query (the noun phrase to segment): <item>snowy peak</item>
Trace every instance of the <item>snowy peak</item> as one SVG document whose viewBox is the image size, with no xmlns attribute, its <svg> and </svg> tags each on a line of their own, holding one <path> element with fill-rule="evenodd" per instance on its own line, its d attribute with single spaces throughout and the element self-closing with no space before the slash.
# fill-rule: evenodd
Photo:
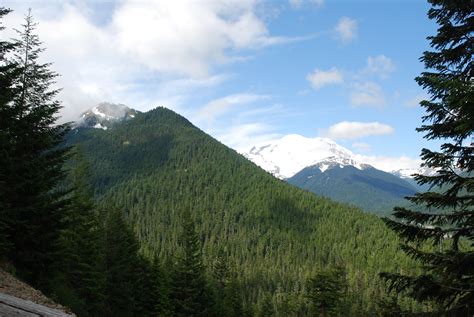
<svg viewBox="0 0 474 317">
<path fill-rule="evenodd" d="M 94 107 L 86 112 L 82 113 L 81 117 L 78 121 L 78 126 L 93 128 L 99 128 L 105 130 L 110 127 L 113 123 L 134 118 L 137 113 L 137 111 L 126 106 L 127 105 L 103 102 Z"/>
<path fill-rule="evenodd" d="M 413 175 L 415 174 L 419 174 L 427 176 L 433 176 L 437 174 L 436 170 L 426 167 L 418 167 L 420 168 L 412 169 L 400 169 L 391 171 L 392 174 L 404 179 L 414 179 Z"/>
<path fill-rule="evenodd" d="M 292 134 L 270 143 L 253 147 L 243 155 L 253 162 L 277 177 L 282 179 L 291 177 L 306 167 L 316 165 L 320 168 L 322 172 L 332 167 L 351 165 L 359 169 L 366 169 L 369 165 L 358 162 L 351 151 L 339 145 L 332 140 L 327 138 L 307 138 L 300 135 Z"/>
</svg>

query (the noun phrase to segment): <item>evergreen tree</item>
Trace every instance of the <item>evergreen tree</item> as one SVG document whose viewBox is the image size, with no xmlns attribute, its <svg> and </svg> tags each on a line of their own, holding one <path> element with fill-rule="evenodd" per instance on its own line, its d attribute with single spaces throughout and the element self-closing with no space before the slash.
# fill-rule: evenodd
<svg viewBox="0 0 474 317">
<path fill-rule="evenodd" d="M 5 57 L 14 49 L 14 44 L 2 39 L 0 42 L 0 166 L 3 166 L 0 170 L 0 260 L 4 258 L 8 254 L 11 247 L 11 242 L 9 226 L 11 215 L 8 213 L 10 209 L 7 194 L 8 186 L 6 179 L 10 165 L 12 161 L 12 151 L 10 137 L 11 133 L 10 120 L 12 115 L 10 106 L 15 92 L 13 83 L 18 74 L 18 68 L 16 63 Z M 0 6 L 0 32 L 5 29 L 2 24 L 3 17 L 12 11 Z"/>
<path fill-rule="evenodd" d="M 172 309 L 170 299 L 170 286 L 171 282 L 170 280 L 168 270 L 167 272 L 156 257 L 153 262 L 152 271 L 152 277 L 153 287 L 152 298 L 154 299 L 156 315 L 165 317 L 172 316 Z M 168 263 L 169 265 L 165 267 L 169 267 L 172 264 Z"/>
<path fill-rule="evenodd" d="M 394 208 L 394 219 L 385 219 L 386 223 L 404 240 L 402 247 L 407 254 L 422 263 L 424 270 L 420 275 L 414 276 L 392 273 L 385 273 L 381 275 L 389 281 L 390 289 L 405 292 L 418 301 L 434 301 L 437 307 L 441 306 L 442 313 L 472 315 L 474 308 L 474 149 L 471 138 L 474 130 L 474 112 L 473 57 L 474 41 L 472 37 L 474 30 L 474 3 L 470 1 L 446 0 L 429 0 L 432 6 L 428 13 L 429 18 L 435 20 L 439 25 L 436 35 L 428 37 L 433 51 L 426 51 L 421 58 L 425 65 L 426 71 L 416 78 L 419 85 L 428 91 L 431 99 L 420 102 L 427 112 L 423 119 L 424 124 L 416 130 L 424 133 L 427 140 L 439 139 L 445 141 L 438 151 L 423 149 L 421 155 L 425 166 L 435 170 L 437 174 L 432 176 L 416 175 L 416 180 L 421 184 L 429 184 L 432 188 L 427 192 L 418 194 L 408 199 L 418 207 L 412 208 Z"/>
<path fill-rule="evenodd" d="M 276 313 L 273 301 L 272 302 L 272 298 L 268 293 L 264 295 L 262 300 L 258 308 L 257 315 L 259 317 L 272 317 L 276 315 Z"/>
<path fill-rule="evenodd" d="M 104 259 L 106 279 L 104 293 L 105 316 L 136 316 L 142 309 L 139 296 L 142 295 L 140 281 L 140 271 L 141 261 L 138 253 L 139 249 L 138 244 L 133 233 L 126 223 L 122 213 L 118 210 L 113 210 L 106 213 L 103 233 L 104 245 Z"/>
<path fill-rule="evenodd" d="M 213 304 L 205 274 L 204 266 L 202 262 L 201 245 L 199 238 L 195 230 L 194 222 L 188 209 L 183 214 L 183 224 L 181 238 L 181 243 L 182 251 L 178 258 L 177 264 L 172 278 L 171 299 L 173 304 L 173 308 L 175 316 L 210 316 L 213 312 Z"/>
<path fill-rule="evenodd" d="M 57 258 L 54 265 L 56 269 L 51 288 L 61 303 L 69 307 L 77 314 L 81 316 L 100 316 L 102 311 L 104 275 L 102 271 L 102 255 L 99 225 L 92 194 L 89 184 L 89 172 L 88 165 L 81 152 L 77 151 L 70 176 L 72 187 L 72 191 L 70 195 L 70 202 L 63 217 L 62 230 L 60 234 Z"/>
<path fill-rule="evenodd" d="M 308 292 L 307 297 L 310 301 L 313 309 L 321 316 L 332 316 L 337 313 L 341 312 L 341 308 L 345 295 L 347 287 L 346 274 L 345 270 L 341 267 L 336 267 L 332 269 L 318 270 L 307 282 L 307 288 Z"/>
<path fill-rule="evenodd" d="M 62 215 L 66 203 L 63 193 L 56 190 L 58 184 L 64 177 L 63 164 L 66 159 L 68 149 L 58 147 L 68 129 L 68 125 L 55 125 L 60 104 L 55 98 L 59 91 L 51 88 L 57 75 L 49 69 L 50 64 L 40 64 L 39 59 L 42 51 L 41 44 L 35 32 L 35 24 L 30 13 L 26 16 L 22 31 L 18 31 L 19 39 L 15 40 L 11 65 L 16 65 L 15 76 L 7 79 L 6 86 L 13 89 L 7 89 L 4 97 L 3 88 L 5 84 L 2 78 L 2 126 L 2 160 L 3 180 L 5 185 L 1 187 L 2 193 L 3 214 L 7 217 L 7 233 L 12 245 L 8 256 L 22 276 L 34 284 L 40 284 L 40 280 L 46 280 L 49 270 L 54 259 L 54 249 L 59 235 Z"/>
</svg>

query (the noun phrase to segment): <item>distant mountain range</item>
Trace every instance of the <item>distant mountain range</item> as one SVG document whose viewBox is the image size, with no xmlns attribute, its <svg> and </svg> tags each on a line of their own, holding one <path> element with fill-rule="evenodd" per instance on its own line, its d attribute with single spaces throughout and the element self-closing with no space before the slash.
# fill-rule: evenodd
<svg viewBox="0 0 474 317">
<path fill-rule="evenodd" d="M 322 162 L 315 165 L 305 168 L 287 180 L 291 184 L 310 191 L 319 195 L 328 197 L 337 201 L 353 204 L 367 211 L 380 215 L 387 215 L 391 213 L 394 206 L 407 204 L 403 197 L 414 195 L 418 190 L 412 186 L 409 182 L 391 174 L 381 171 L 370 166 L 360 169 L 350 165 L 342 165 L 331 163 Z"/>
<path fill-rule="evenodd" d="M 430 170 L 406 170 L 400 169 L 390 173 L 379 170 L 358 160 L 352 152 L 328 138 L 307 138 L 300 135 L 292 134 L 268 144 L 253 147 L 246 153 L 242 153 L 245 157 L 278 178 L 283 179 L 293 185 L 310 191 L 318 195 L 325 196 L 334 200 L 351 204 L 362 208 L 367 211 L 380 215 L 390 214 L 394 206 L 405 204 L 404 197 L 414 194 L 420 189 L 410 175 L 417 172 L 430 173 Z M 139 112 L 122 104 L 101 103 L 82 114 L 77 123 L 78 127 L 94 128 L 107 130 L 117 123 L 128 120 L 133 119 Z"/>
<path fill-rule="evenodd" d="M 353 204 L 371 212 L 381 215 L 389 214 L 394 206 L 406 204 L 404 197 L 412 195 L 421 189 L 411 177 L 414 173 L 430 174 L 434 171 L 427 169 L 398 169 L 392 172 L 381 171 L 363 162 L 352 152 L 328 138 L 307 138 L 300 135 L 291 134 L 271 143 L 253 147 L 243 155 L 278 178 L 283 179 L 294 185 L 320 195 L 339 201 Z"/>
</svg>

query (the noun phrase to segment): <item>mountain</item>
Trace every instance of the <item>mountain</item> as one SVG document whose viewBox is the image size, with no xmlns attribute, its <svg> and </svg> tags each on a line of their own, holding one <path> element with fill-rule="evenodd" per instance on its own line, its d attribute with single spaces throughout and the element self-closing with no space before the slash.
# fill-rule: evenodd
<svg viewBox="0 0 474 317">
<path fill-rule="evenodd" d="M 370 166 L 365 166 L 362 170 L 351 165 L 342 165 L 329 161 L 324 161 L 315 165 L 305 168 L 287 180 L 289 183 L 312 192 L 319 195 L 328 197 L 337 201 L 353 204 L 363 209 L 379 215 L 389 215 L 392 211 L 394 206 L 398 206 L 406 204 L 404 197 L 413 195 L 417 192 L 416 188 L 406 181 L 389 173 L 381 171 Z"/>
<path fill-rule="evenodd" d="M 339 145 L 331 139 L 323 138 L 308 138 L 298 135 L 289 135 L 266 145 L 252 147 L 244 156 L 279 178 L 286 179 L 289 183 L 317 194 L 328 197 L 337 201 L 353 204 L 366 210 L 381 215 L 390 214 L 394 206 L 405 204 L 404 197 L 415 194 L 419 188 L 413 185 L 413 180 L 409 178 L 405 179 L 387 172 L 376 169 L 370 165 L 360 162 L 360 158 L 347 149 Z M 400 170 L 400 175 L 406 175 L 407 170 Z"/>
<path fill-rule="evenodd" d="M 284 137 L 269 144 L 252 147 L 248 152 L 244 152 L 243 155 L 253 162 L 280 179 L 283 179 L 291 177 L 304 168 L 310 166 L 323 162 L 330 162 L 341 165 L 350 165 L 363 170 L 367 165 L 357 162 L 353 153 L 345 148 L 339 145 L 332 140 L 327 138 L 307 138 L 300 135 L 292 134 Z"/>
<path fill-rule="evenodd" d="M 91 109 L 81 114 L 81 118 L 77 121 L 76 126 L 94 128 L 104 129 L 105 130 L 111 127 L 115 123 L 134 118 L 138 111 L 130 108 L 125 105 L 121 104 L 116 104 L 104 102 L 99 104 Z"/>
<path fill-rule="evenodd" d="M 114 206 L 123 212 L 139 240 L 143 254 L 151 258 L 156 256 L 165 264 L 179 254 L 183 213 L 190 211 L 196 224 L 208 276 L 214 276 L 216 259 L 223 256 L 228 269 L 235 274 L 246 308 L 254 310 L 264 304 L 266 298 L 274 298 L 276 309 L 291 308 L 295 315 L 308 315 L 308 302 L 305 296 L 305 280 L 317 270 L 335 265 L 343 265 L 347 273 L 348 294 L 353 294 L 345 299 L 347 308 L 368 315 L 377 310 L 378 304 L 384 297 L 383 284 L 379 277 L 381 271 L 411 270 L 415 265 L 398 248 L 398 239 L 378 217 L 363 212 L 358 208 L 322 198 L 277 179 L 236 152 L 207 135 L 181 116 L 165 108 L 159 108 L 143 113 L 136 113 L 135 117 L 118 123 L 108 130 L 79 127 L 68 135 L 67 144 L 80 146 L 91 167 L 91 180 L 99 206 Z"/>
</svg>

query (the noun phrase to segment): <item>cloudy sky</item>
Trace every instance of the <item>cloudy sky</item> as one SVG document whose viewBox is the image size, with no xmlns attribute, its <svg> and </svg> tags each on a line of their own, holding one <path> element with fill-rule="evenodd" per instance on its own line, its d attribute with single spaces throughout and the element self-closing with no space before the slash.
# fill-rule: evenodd
<svg viewBox="0 0 474 317">
<path fill-rule="evenodd" d="M 18 28 L 29 7 L 38 23 L 37 31 L 46 49 L 43 56 L 61 76 L 58 83 L 63 89 L 60 98 L 63 102 L 63 120 L 72 120 L 85 110 L 102 101 L 122 103 L 143 111 L 159 106 L 165 106 L 185 116 L 202 129 L 226 144 L 239 150 L 289 134 L 300 134 L 307 137 L 329 137 L 356 153 L 388 165 L 408 167 L 416 163 L 422 147 L 430 146 L 415 130 L 421 123 L 422 110 L 417 103 L 426 96 L 413 80 L 424 68 L 418 59 L 428 47 L 426 36 L 436 33 L 436 25 L 426 17 L 428 6 L 424 0 L 207 0 L 123 0 L 119 1 L 67 0 L 5 0 L 1 4 L 15 10 L 3 21 L 8 30 L 1 37 L 14 37 L 13 28 Z"/>
</svg>

